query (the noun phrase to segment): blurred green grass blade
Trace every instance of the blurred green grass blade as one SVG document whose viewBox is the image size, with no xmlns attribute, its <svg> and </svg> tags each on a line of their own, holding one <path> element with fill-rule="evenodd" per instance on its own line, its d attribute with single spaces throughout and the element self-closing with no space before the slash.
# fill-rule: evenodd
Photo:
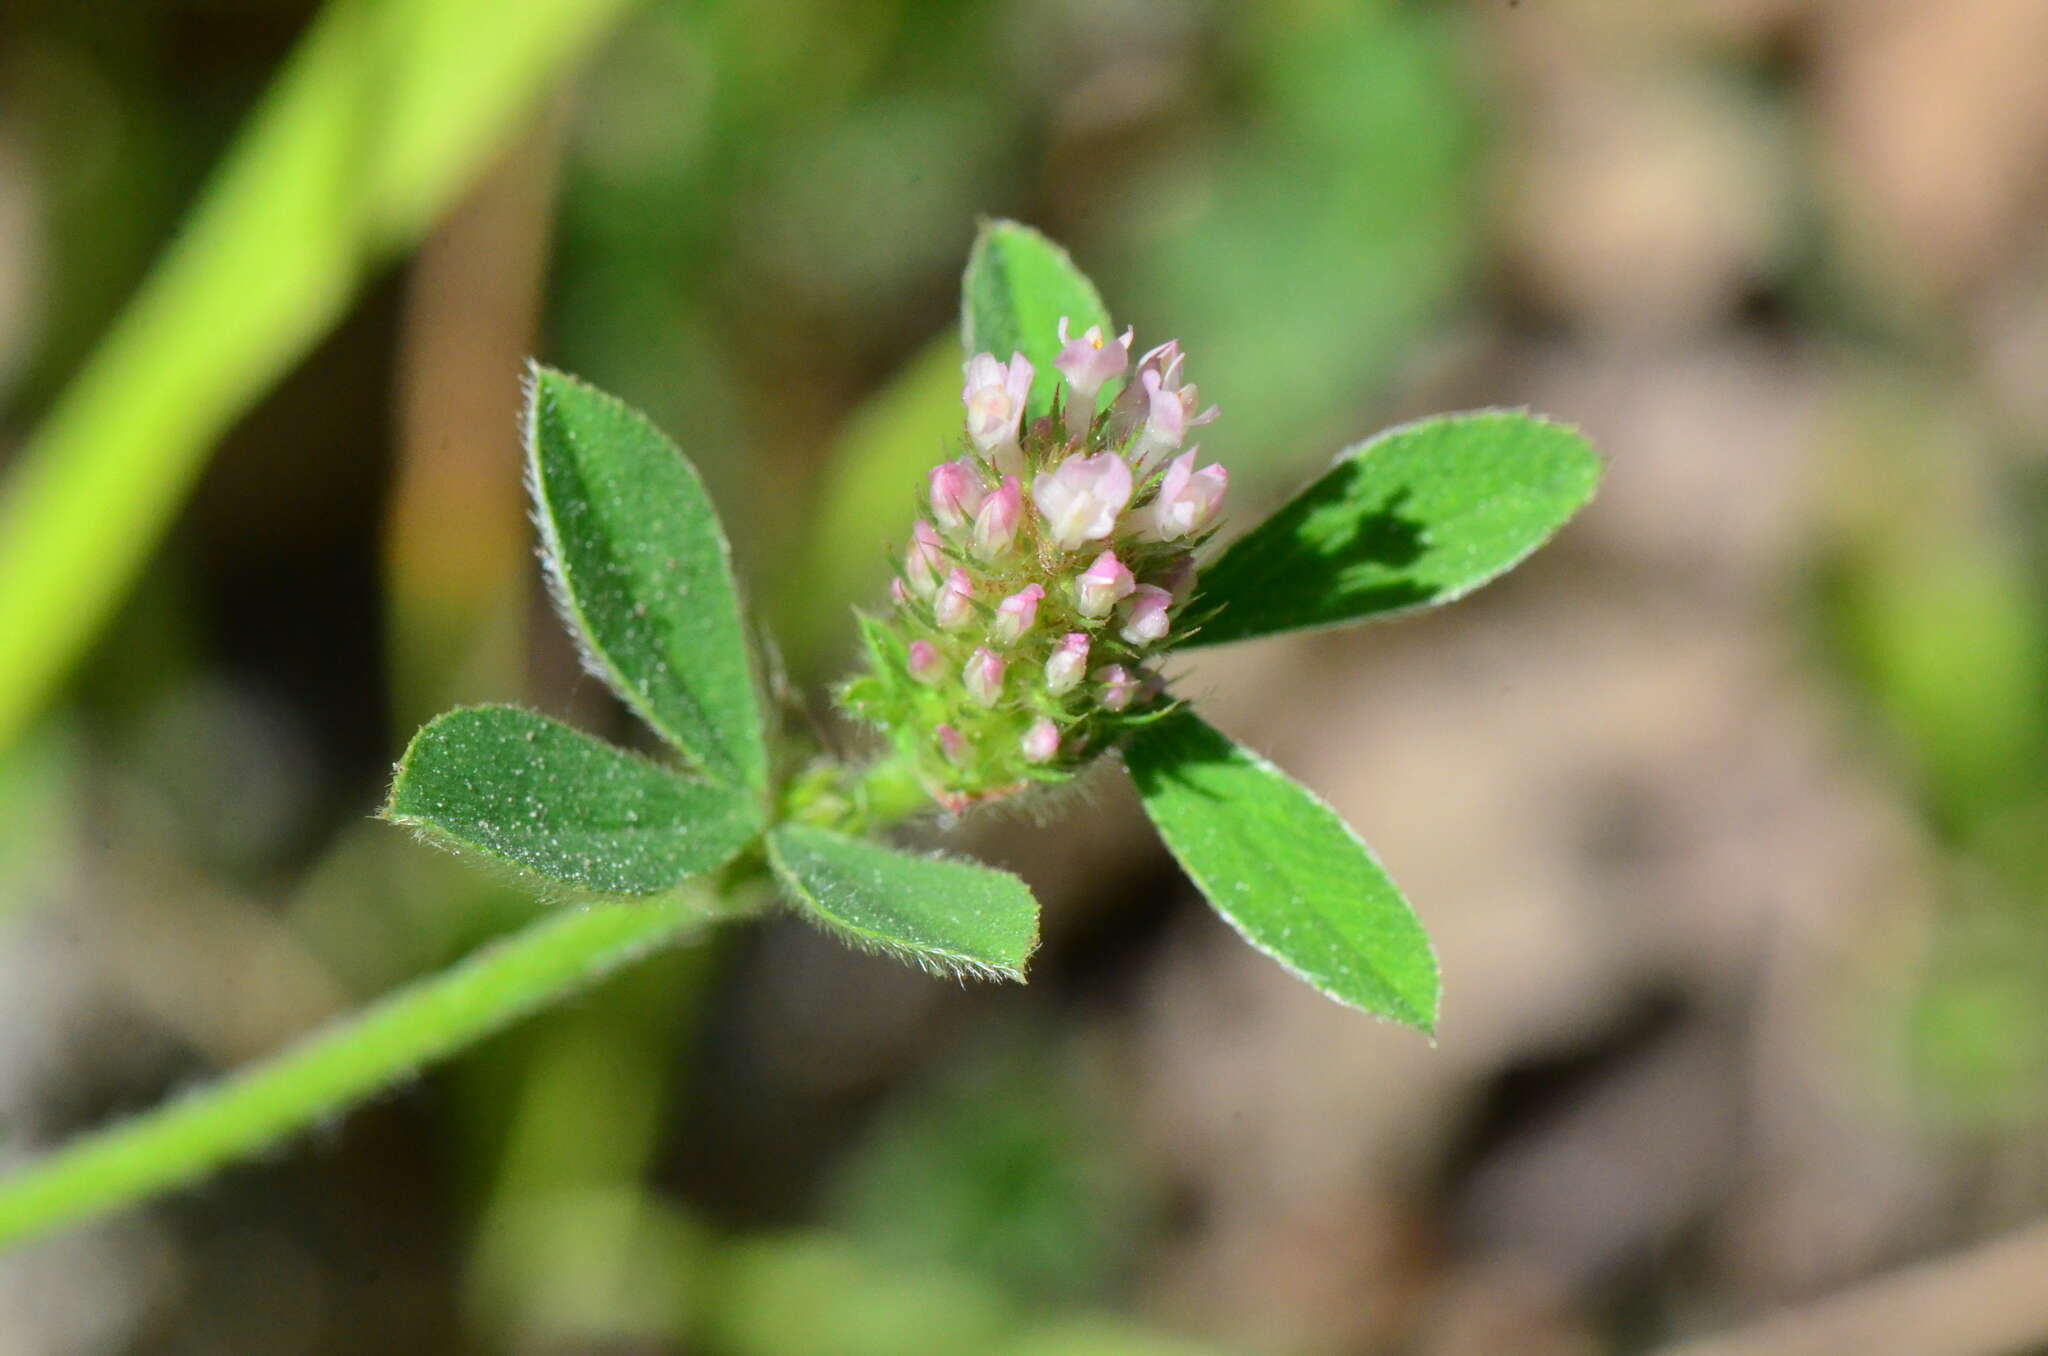
<svg viewBox="0 0 2048 1356">
<path fill-rule="evenodd" d="M 695 469 L 676 446 L 637 411 L 565 374 L 535 366 L 528 425 L 531 484 L 556 600 L 592 665 L 626 704 L 709 777 L 764 795 L 768 777 L 764 721 L 728 546 L 717 513 Z"/>
<path fill-rule="evenodd" d="M 884 952 L 943 973 L 1022 980 L 1025 963 L 1037 942 L 1037 904 L 1022 882 L 1010 874 L 972 863 L 919 856 L 811 826 L 786 824 L 771 831 L 768 840 L 771 864 L 778 878 L 810 916 L 855 946 Z"/>
<path fill-rule="evenodd" d="M 545 89 L 602 33 L 628 0 L 536 0 L 509 7 L 482 0 L 332 0 L 293 53 L 179 233 L 123 315 L 29 440 L 0 498 L 0 745 L 11 744 L 104 625 L 163 534 L 214 441 L 340 318 L 366 273 L 417 239 Z"/>
<path fill-rule="evenodd" d="M 320 1122 L 365 1096 L 404 1079 L 522 1016 L 585 987 L 655 948 L 676 944 L 718 914 L 706 896 L 690 895 L 555 914 L 488 945 L 447 970 L 416 982 L 271 1059 L 105 1131 L 89 1134 L 0 1182 L 0 1248 L 81 1223 L 187 1184 Z"/>
<path fill-rule="evenodd" d="M 1109 333 L 1112 321 L 1094 285 L 1073 262 L 1065 250 L 1034 229 L 1012 221 L 996 220 L 984 223 L 972 249 L 963 281 L 962 336 L 967 355 L 989 352 L 1005 362 L 1019 350 L 1033 363 L 1036 375 L 1026 417 L 1046 414 L 1061 380 L 1052 365 L 1061 348 L 1056 331 L 1063 316 L 1069 320 L 1069 333 L 1078 335 L 1094 324 Z M 1098 396 L 1098 404 L 1109 400 L 1122 383 L 1110 382 Z"/>
<path fill-rule="evenodd" d="M 1185 644 L 1211 645 L 1293 630 L 1327 627 L 1453 601 L 1507 571 L 1542 544 L 1591 498 L 1602 463 L 1576 430 L 1510 410 L 1436 417 L 1390 430 L 1342 452 L 1333 469 L 1235 542 L 1202 574 L 1202 603 L 1222 610 Z"/>
<path fill-rule="evenodd" d="M 1215 909 L 1253 945 L 1316 989 L 1341 1002 L 1431 1033 L 1438 1017 L 1439 975 L 1435 954 L 1419 921 L 1369 849 L 1330 807 L 1269 764 L 1182 708 L 1139 731 L 1124 756 L 1146 811 L 1176 859 Z"/>
<path fill-rule="evenodd" d="M 510 706 L 456 710 L 433 720 L 417 734 L 400 762 L 384 817 L 457 852 L 473 852 L 582 890 L 616 894 L 652 894 L 725 866 L 762 828 L 754 801 L 726 787 L 678 775 L 545 717 Z"/>
</svg>

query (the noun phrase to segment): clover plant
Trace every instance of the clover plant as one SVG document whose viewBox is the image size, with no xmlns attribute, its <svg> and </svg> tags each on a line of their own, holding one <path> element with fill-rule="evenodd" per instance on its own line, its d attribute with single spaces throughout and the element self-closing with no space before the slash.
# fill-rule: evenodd
<svg viewBox="0 0 2048 1356">
<path fill-rule="evenodd" d="M 1357 444 L 1276 514 L 1254 525 L 1231 521 L 1228 470 L 1194 441 L 1220 414 L 1198 396 L 1189 357 L 1171 340 L 1141 353 L 1064 251 L 1030 228 L 998 221 L 982 228 L 965 273 L 963 423 L 957 449 L 918 486 L 887 604 L 857 616 L 866 667 L 834 691 L 840 710 L 873 738 L 820 754 L 779 728 L 715 509 L 689 460 L 638 413 L 569 376 L 535 366 L 527 414 L 528 472 L 551 591 L 589 666 L 673 753 L 653 762 L 511 705 L 456 710 L 429 723 L 403 754 L 385 815 L 433 842 L 498 862 L 565 892 L 658 897 L 705 876 L 729 899 L 771 879 L 786 906 L 850 941 L 946 973 L 1021 980 L 1037 937 L 1037 904 L 1017 877 L 964 859 L 891 846 L 889 831 L 920 815 L 946 822 L 988 806 L 1027 803 L 1101 759 L 1121 759 L 1163 841 L 1213 907 L 1250 942 L 1329 997 L 1428 1032 L 1438 1019 L 1438 966 L 1423 927 L 1370 850 L 1324 802 L 1205 722 L 1174 687 L 1174 653 L 1449 602 L 1514 566 L 1589 499 L 1601 464 L 1575 431 L 1521 412 L 1491 410 L 1420 421 Z"/>
<path fill-rule="evenodd" d="M 670 751 L 650 760 L 513 705 L 457 709 L 427 724 L 404 751 L 384 813 L 394 822 L 591 907 L 555 910 L 221 1080 L 68 1143 L 0 1178 L 0 1249 L 187 1184 L 304 1129 L 645 955 L 776 900 L 852 942 L 949 974 L 1020 980 L 1037 938 L 1037 905 L 1018 878 L 975 862 L 893 847 L 889 832 L 919 815 L 945 822 L 992 806 L 1025 804 L 1104 758 L 1121 760 L 1166 845 L 1209 901 L 1249 942 L 1332 998 L 1428 1032 L 1436 1025 L 1439 975 L 1424 929 L 1371 852 L 1327 805 L 1202 720 L 1175 690 L 1174 652 L 1449 602 L 1515 565 L 1588 500 L 1601 465 L 1574 431 L 1519 412 L 1489 411 L 1420 421 L 1355 445 L 1273 517 L 1232 534 L 1225 467 L 1204 460 L 1191 435 L 1214 422 L 1172 341 L 1139 354 L 1063 251 L 1029 228 L 997 221 L 982 229 L 965 274 L 963 426 L 957 448 L 916 488 L 888 602 L 857 620 L 867 662 L 835 695 L 865 742 L 822 752 L 775 718 L 718 517 L 691 463 L 639 414 L 568 376 L 536 366 L 529 386 L 528 473 L 552 593 L 588 664 Z"/>
</svg>

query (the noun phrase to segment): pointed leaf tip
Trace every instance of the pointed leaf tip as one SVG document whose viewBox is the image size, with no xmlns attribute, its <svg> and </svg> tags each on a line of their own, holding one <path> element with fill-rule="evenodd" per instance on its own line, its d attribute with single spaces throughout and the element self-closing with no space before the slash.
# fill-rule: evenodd
<svg viewBox="0 0 2048 1356">
<path fill-rule="evenodd" d="M 530 481 L 554 598 L 592 668 L 634 712 L 709 777 L 765 797 L 768 773 L 766 727 L 726 539 L 708 494 L 690 461 L 650 421 L 623 403 L 561 372 L 535 364 L 529 370 L 528 448 Z"/>
<path fill-rule="evenodd" d="M 1211 904 L 1247 941 L 1328 997 L 1430 1034 L 1436 1026 L 1440 985 L 1436 956 L 1419 921 L 1372 853 L 1331 808 L 1269 764 L 1181 707 L 1135 734 L 1124 755 L 1145 809 L 1173 855 Z"/>
</svg>

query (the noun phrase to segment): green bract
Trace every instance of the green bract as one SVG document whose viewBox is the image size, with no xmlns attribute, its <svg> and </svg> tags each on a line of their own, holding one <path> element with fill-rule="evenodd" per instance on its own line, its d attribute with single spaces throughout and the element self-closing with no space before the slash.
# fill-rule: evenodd
<svg viewBox="0 0 2048 1356">
<path fill-rule="evenodd" d="M 1060 776 L 1119 744 L 1148 813 L 1197 888 L 1246 939 L 1331 998 L 1428 1032 L 1437 1025 L 1437 965 L 1421 926 L 1373 855 L 1328 806 L 1172 700 L 1152 663 L 1181 638 L 1202 645 L 1337 624 L 1452 600 L 1516 564 L 1589 499 L 1601 466 L 1572 431 L 1517 412 L 1489 412 L 1422 422 L 1358 445 L 1291 503 L 1204 565 L 1207 524 L 1221 503 L 1227 472 L 1182 453 L 1185 434 L 1207 421 L 1173 345 L 1152 350 L 1133 373 L 1096 290 L 1058 246 L 1014 222 L 984 225 L 965 276 L 962 319 L 970 364 L 967 431 L 927 497 L 926 565 L 957 578 L 951 598 L 934 577 L 904 580 L 892 619 L 862 618 L 870 671 L 842 690 L 858 711 L 892 726 L 887 750 L 862 763 L 822 755 L 771 721 L 723 532 L 701 481 L 683 453 L 629 407 L 556 371 L 534 369 L 528 418 L 529 476 L 555 598 L 589 665 L 664 744 L 669 762 L 626 752 L 512 706 L 460 709 L 427 724 L 401 759 L 384 815 L 433 842 L 535 880 L 547 895 L 593 906 L 547 917 L 248 1071 L 71 1146 L 0 1184 L 0 1242 L 26 1239 L 173 1188 L 307 1126 L 643 954 L 780 893 L 791 907 L 852 943 L 948 973 L 1020 979 L 1037 937 L 1037 907 L 1019 879 L 975 864 L 895 850 L 880 836 L 934 805 L 933 749 L 973 757 L 972 739 L 1009 740 L 990 795 Z M 1013 617 L 995 594 L 1033 579 L 1044 596 Z M 1079 637 L 1109 671 L 1066 663 Z M 1100 532 L 1089 495 L 1116 499 Z M 1061 641 L 1030 631 L 1040 610 Z M 1002 505 L 988 522 L 964 500 Z"/>
</svg>

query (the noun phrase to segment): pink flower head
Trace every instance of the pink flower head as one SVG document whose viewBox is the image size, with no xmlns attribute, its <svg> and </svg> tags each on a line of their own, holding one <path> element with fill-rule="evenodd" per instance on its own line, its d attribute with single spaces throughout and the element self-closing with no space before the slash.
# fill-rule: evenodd
<svg viewBox="0 0 2048 1356">
<path fill-rule="evenodd" d="M 1104 550 L 1076 581 L 1076 604 L 1084 616 L 1098 618 L 1107 616 L 1117 603 L 1132 593 L 1136 587 L 1132 572 L 1119 561 L 1112 551 Z"/>
<path fill-rule="evenodd" d="M 1158 642 L 1166 636 L 1169 628 L 1169 609 L 1175 600 L 1167 590 L 1151 585 L 1139 585 L 1128 599 L 1122 604 L 1120 634 L 1125 641 L 1133 645 L 1142 646 Z"/>
<path fill-rule="evenodd" d="M 1118 515 L 1129 502 L 1133 487 L 1130 466 L 1117 454 L 1106 452 L 1092 456 L 1070 455 L 1054 470 L 1036 475 L 1031 492 L 1034 503 L 1045 520 L 1047 534 L 1061 549 L 1072 550 L 1088 541 L 1104 539 L 1113 533 Z"/>
<path fill-rule="evenodd" d="M 1031 629 L 1035 621 L 1039 605 L 1046 592 L 1041 585 L 1033 583 L 1003 599 L 997 608 L 994 633 L 999 643 L 1010 646 Z"/>
<path fill-rule="evenodd" d="M 1101 686 L 1100 705 L 1111 711 L 1122 711 L 1128 706 L 1139 691 L 1139 680 L 1123 665 L 1109 665 L 1092 675 Z"/>
<path fill-rule="evenodd" d="M 983 646 L 976 649 L 966 662 L 963 672 L 963 681 L 970 697 L 984 707 L 993 707 L 1001 696 L 1006 665 L 1004 660 Z"/>
<path fill-rule="evenodd" d="M 965 364 L 965 382 L 962 397 L 966 410 L 967 433 L 974 446 L 1004 474 L 1017 474 L 1024 468 L 1018 435 L 1034 375 L 1033 365 L 1020 353 L 1014 353 L 1008 365 L 998 361 L 992 354 L 977 354 Z"/>
<path fill-rule="evenodd" d="M 1220 415 L 1219 407 L 1212 405 L 1198 414 L 1199 388 L 1180 379 L 1184 356 L 1175 340 L 1146 353 L 1140 364 L 1138 383 L 1143 392 L 1145 408 L 1144 425 L 1133 459 L 1139 460 L 1159 449 L 1179 449 L 1191 429 L 1213 422 Z"/>
<path fill-rule="evenodd" d="M 1060 696 L 1076 687 L 1085 673 L 1091 638 L 1087 634 L 1076 632 L 1066 634 L 1046 664 L 1045 675 L 1047 691 Z"/>
<path fill-rule="evenodd" d="M 940 526 L 949 531 L 957 529 L 974 517 L 987 494 L 978 470 L 963 459 L 945 462 L 933 468 L 929 476 L 929 498 L 933 514 Z"/>
<path fill-rule="evenodd" d="M 954 568 L 947 576 L 934 601 L 934 618 L 940 627 L 947 630 L 959 630 L 972 619 L 972 581 L 963 569 Z"/>
<path fill-rule="evenodd" d="M 919 519 L 914 526 L 912 543 L 906 560 L 905 573 L 911 590 L 921 597 L 930 598 L 937 588 L 944 558 L 942 540 L 930 523 Z"/>
<path fill-rule="evenodd" d="M 1183 554 L 1174 558 L 1158 578 L 1158 584 L 1168 592 L 1176 604 L 1185 602 L 1192 596 L 1197 579 L 1196 563 L 1192 554 Z"/>
<path fill-rule="evenodd" d="M 1041 764 L 1051 761 L 1058 753 L 1060 738 L 1059 728 L 1049 719 L 1041 717 L 1027 729 L 1021 741 L 1022 754 L 1028 763 Z"/>
<path fill-rule="evenodd" d="M 1228 484 L 1228 472 L 1217 462 L 1198 471 L 1193 468 L 1199 448 L 1194 446 L 1170 463 L 1153 500 L 1135 515 L 1138 534 L 1143 540 L 1171 541 L 1194 535 L 1208 526 L 1220 512 Z"/>
<path fill-rule="evenodd" d="M 918 681 L 929 684 L 938 681 L 941 675 L 941 659 L 935 646 L 927 640 L 919 639 L 908 645 L 907 665 L 910 675 Z"/>
<path fill-rule="evenodd" d="M 1069 318 L 1062 316 L 1056 333 L 1063 346 L 1053 365 L 1068 382 L 1073 394 L 1066 407 L 1068 431 L 1075 434 L 1084 431 L 1093 418 L 1097 394 L 1106 383 L 1120 376 L 1129 363 L 1129 347 L 1134 331 L 1128 328 L 1121 338 L 1106 339 L 1100 325 L 1092 325 L 1078 338 L 1068 335 Z"/>
<path fill-rule="evenodd" d="M 956 728 L 949 724 L 940 724 L 935 732 L 940 749 L 944 757 L 956 766 L 967 763 L 970 751 L 967 741 Z"/>
<path fill-rule="evenodd" d="M 1000 488 L 982 502 L 975 519 L 971 542 L 972 551 L 979 559 L 990 560 L 1008 551 L 1015 538 L 1022 515 L 1022 494 L 1016 475 L 1004 475 Z"/>
</svg>

